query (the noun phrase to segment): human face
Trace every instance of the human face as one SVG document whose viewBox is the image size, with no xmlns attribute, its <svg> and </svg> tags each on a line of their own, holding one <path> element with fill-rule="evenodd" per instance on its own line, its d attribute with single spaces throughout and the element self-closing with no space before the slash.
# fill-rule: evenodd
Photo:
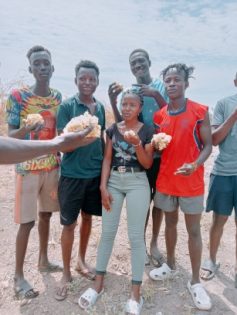
<svg viewBox="0 0 237 315">
<path fill-rule="evenodd" d="M 51 59 L 50 55 L 47 52 L 43 51 L 41 52 L 36 52 L 31 54 L 30 59 L 30 65 L 29 69 L 30 73 L 32 73 L 36 80 L 36 81 L 41 82 L 49 82 L 50 79 L 54 70 L 54 67 L 52 66 Z"/>
<path fill-rule="evenodd" d="M 130 68 L 133 74 L 137 79 L 141 79 L 146 77 L 149 75 L 150 77 L 149 67 L 150 69 L 150 62 L 145 55 L 141 52 L 136 52 L 129 58 Z"/>
<path fill-rule="evenodd" d="M 99 83 L 98 76 L 95 70 L 96 69 L 90 68 L 81 67 L 79 70 L 75 79 L 75 84 L 77 85 L 80 95 L 88 96 L 92 96 L 96 89 Z"/>
<path fill-rule="evenodd" d="M 122 116 L 125 121 L 130 121 L 138 118 L 138 116 L 141 110 L 141 106 L 139 97 L 137 95 L 133 94 L 125 94 L 122 100 L 121 109 Z"/>
<path fill-rule="evenodd" d="M 164 82 L 167 93 L 170 99 L 178 99 L 176 98 L 184 97 L 185 91 L 185 90 L 188 86 L 188 82 L 186 81 L 185 80 L 185 75 L 183 71 L 179 72 L 174 68 L 171 68 L 166 74 L 164 78 Z"/>
</svg>

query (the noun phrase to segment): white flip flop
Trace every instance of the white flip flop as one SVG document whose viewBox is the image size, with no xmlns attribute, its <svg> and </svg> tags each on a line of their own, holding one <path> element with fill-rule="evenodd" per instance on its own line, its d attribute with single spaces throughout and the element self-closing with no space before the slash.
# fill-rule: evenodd
<svg viewBox="0 0 237 315">
<path fill-rule="evenodd" d="M 212 306 L 211 300 L 209 296 L 201 283 L 198 283 L 191 285 L 190 280 L 187 285 L 187 287 L 192 297 L 194 303 L 197 308 L 201 310 L 210 310 Z"/>
<path fill-rule="evenodd" d="M 81 308 L 86 310 L 92 308 L 95 304 L 98 298 L 104 293 L 104 289 L 102 289 L 100 293 L 97 293 L 94 289 L 90 288 L 88 288 L 80 297 L 78 300 L 78 303 Z M 88 304 L 84 305 L 82 299 L 84 299 L 87 303 Z"/>
<path fill-rule="evenodd" d="M 149 274 L 150 278 L 156 281 L 163 281 L 169 279 L 173 279 L 178 273 L 178 271 L 177 270 L 173 270 L 165 263 L 163 263 L 161 267 L 151 270 Z"/>
<path fill-rule="evenodd" d="M 140 303 L 139 303 L 136 301 L 132 299 L 129 299 L 126 304 L 125 308 L 125 312 L 129 314 L 138 315 L 142 314 L 141 313 L 141 311 L 143 304 L 143 299 L 141 296 L 140 301 Z"/>
</svg>

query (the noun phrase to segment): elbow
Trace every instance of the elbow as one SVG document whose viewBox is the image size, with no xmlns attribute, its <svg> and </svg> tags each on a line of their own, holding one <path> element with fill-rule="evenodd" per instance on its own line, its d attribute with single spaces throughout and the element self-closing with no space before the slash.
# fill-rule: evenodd
<svg viewBox="0 0 237 315">
<path fill-rule="evenodd" d="M 146 170 L 150 168 L 151 168 L 153 161 L 151 161 L 153 160 L 149 161 L 143 164 L 143 166 Z"/>
<path fill-rule="evenodd" d="M 219 143 L 214 139 L 212 141 L 212 145 L 214 146 L 218 146 Z"/>
</svg>

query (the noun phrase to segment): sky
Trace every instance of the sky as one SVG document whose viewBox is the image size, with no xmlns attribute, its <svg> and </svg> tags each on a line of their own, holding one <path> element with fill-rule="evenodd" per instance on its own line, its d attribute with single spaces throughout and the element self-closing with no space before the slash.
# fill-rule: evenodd
<svg viewBox="0 0 237 315">
<path fill-rule="evenodd" d="M 77 92 L 74 83 L 74 67 L 82 59 L 94 60 L 100 68 L 100 84 L 95 95 L 108 104 L 107 90 L 110 83 L 116 81 L 128 86 L 135 81 L 130 71 L 128 60 L 129 53 L 136 48 L 145 48 L 149 53 L 152 61 L 151 72 L 153 77 L 159 77 L 161 70 L 171 63 L 182 62 L 195 67 L 194 78 L 190 80 L 190 86 L 187 91 L 187 96 L 194 100 L 213 107 L 219 99 L 236 93 L 233 81 L 237 68 L 237 0 L 222 1 L 218 0 L 212 1 L 203 0 L 197 1 L 173 0 L 128 0 L 124 1 L 106 0 L 69 0 L 65 1 L 53 0 L 42 0 L 38 2 L 30 0 L 13 0 L 2 2 L 0 14 L 0 83 L 6 90 L 20 79 L 32 85 L 32 78 L 27 70 L 28 64 L 25 54 L 32 45 L 39 44 L 46 46 L 52 53 L 54 66 L 56 70 L 52 79 L 52 86 L 62 91 L 63 95 L 69 96 Z"/>
</svg>

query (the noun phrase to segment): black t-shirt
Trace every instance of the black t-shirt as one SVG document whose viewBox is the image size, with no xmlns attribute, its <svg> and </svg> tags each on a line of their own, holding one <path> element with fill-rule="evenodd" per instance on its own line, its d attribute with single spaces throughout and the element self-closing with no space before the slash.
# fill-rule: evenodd
<svg viewBox="0 0 237 315">
<path fill-rule="evenodd" d="M 135 148 L 129 143 L 125 141 L 124 137 L 120 132 L 118 128 L 116 123 L 113 124 L 113 125 L 109 127 L 106 131 L 107 136 L 112 140 L 112 145 L 113 149 L 112 154 L 112 160 L 111 167 L 119 166 L 136 167 L 142 167 L 137 159 Z M 143 125 L 138 132 L 138 136 L 139 136 L 143 146 L 146 144 L 151 142 L 151 139 L 154 133 L 154 128 L 149 126 Z"/>
</svg>

